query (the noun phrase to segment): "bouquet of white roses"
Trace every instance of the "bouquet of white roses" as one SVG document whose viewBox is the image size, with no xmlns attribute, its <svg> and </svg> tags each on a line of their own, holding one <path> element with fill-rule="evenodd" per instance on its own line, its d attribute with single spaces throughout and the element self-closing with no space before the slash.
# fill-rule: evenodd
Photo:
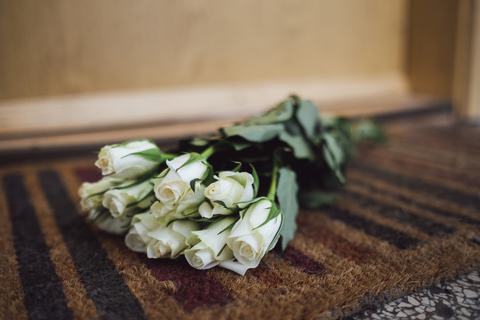
<svg viewBox="0 0 480 320">
<path fill-rule="evenodd" d="M 198 269 L 207 269 L 218 265 L 244 275 L 247 269 L 256 267 L 267 252 L 273 248 L 280 237 L 283 250 L 293 237 L 296 229 L 295 220 L 300 202 L 310 208 L 333 200 L 333 196 L 317 192 L 319 188 L 331 188 L 344 183 L 343 171 L 353 152 L 353 147 L 357 141 L 379 137 L 376 125 L 363 124 L 353 130 L 347 119 L 337 118 L 319 119 L 317 108 L 309 101 L 293 96 L 265 114 L 233 126 L 221 128 L 217 135 L 207 138 L 197 138 L 181 141 L 179 151 L 164 154 L 152 141 L 138 140 L 102 147 L 96 165 L 101 169 L 104 178 L 95 183 L 84 183 L 79 190 L 81 205 L 89 214 L 90 220 L 107 232 L 125 235 L 125 243 L 131 250 L 144 253 L 150 258 L 166 258 L 175 259 L 183 255 L 191 266 Z"/>
</svg>

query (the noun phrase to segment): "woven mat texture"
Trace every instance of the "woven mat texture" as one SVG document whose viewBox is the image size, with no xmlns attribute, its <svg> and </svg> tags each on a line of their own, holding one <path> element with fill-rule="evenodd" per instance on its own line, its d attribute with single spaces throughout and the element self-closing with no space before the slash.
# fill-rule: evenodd
<svg viewBox="0 0 480 320">
<path fill-rule="evenodd" d="M 268 254 L 257 269 L 249 270 L 244 277 L 220 268 L 201 271 L 190 268 L 183 258 L 176 260 L 150 260 L 127 249 L 122 238 L 102 232 L 87 222 L 78 205 L 77 190 L 81 182 L 98 180 L 92 157 L 73 160 L 51 160 L 4 166 L 0 171 L 0 319 L 244 319 L 332 319 L 344 317 L 362 309 L 368 309 L 480 266 L 480 128 L 431 127 L 395 134 L 387 145 L 363 151 L 357 157 L 347 174 L 347 184 L 334 204 L 317 211 L 302 210 L 297 218 L 298 227 L 295 237 L 284 253 L 276 249 Z"/>
</svg>

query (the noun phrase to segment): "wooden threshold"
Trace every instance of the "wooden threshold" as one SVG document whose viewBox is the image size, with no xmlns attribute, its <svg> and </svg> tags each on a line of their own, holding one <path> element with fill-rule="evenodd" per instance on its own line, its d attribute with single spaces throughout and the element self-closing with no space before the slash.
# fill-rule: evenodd
<svg viewBox="0 0 480 320">
<path fill-rule="evenodd" d="M 70 149 L 87 148 L 96 149 L 106 144 L 111 144 L 138 138 L 146 138 L 165 143 L 174 142 L 182 138 L 212 134 L 220 127 L 233 124 L 234 121 L 217 120 L 215 121 L 203 121 L 187 123 L 182 123 L 134 128 L 51 135 L 5 139 L 0 140 L 0 154 L 37 152 L 55 149 Z M 366 101 L 353 103 L 349 106 L 345 104 L 341 106 L 337 105 L 329 107 L 328 105 L 322 108 L 322 115 L 339 115 L 351 117 L 363 117 L 413 112 L 419 112 L 433 105 L 438 105 L 441 101 L 431 98 L 406 96 L 402 97 L 390 98 L 385 97 L 371 102 Z M 389 107 L 386 113 L 385 106 Z"/>
<path fill-rule="evenodd" d="M 405 81 L 400 75 L 392 74 L 373 77 L 316 80 L 263 82 L 242 84 L 174 88 L 155 91 L 123 92 L 21 100 L 12 100 L 0 101 L 0 137 L 73 132 L 84 132 L 94 130 L 105 130 L 152 125 L 163 125 L 175 123 L 240 119 L 261 113 L 285 99 L 292 94 L 296 94 L 305 99 L 310 99 L 322 104 L 329 104 L 381 96 L 405 94 L 408 90 Z"/>
<path fill-rule="evenodd" d="M 321 109 L 321 115 L 339 115 L 351 117 L 368 116 L 423 108 L 436 102 L 434 98 L 410 95 L 402 78 L 397 76 L 388 75 L 374 78 L 331 81 L 310 80 L 301 82 L 286 82 L 164 90 L 153 92 L 122 93 L 16 101 L 0 101 L 0 153 L 7 154 L 59 149 L 95 148 L 107 144 L 138 138 L 147 138 L 158 141 L 175 141 L 181 138 L 204 135 L 215 132 L 218 128 L 235 122 L 265 111 L 294 93 L 304 98 L 313 100 Z"/>
</svg>

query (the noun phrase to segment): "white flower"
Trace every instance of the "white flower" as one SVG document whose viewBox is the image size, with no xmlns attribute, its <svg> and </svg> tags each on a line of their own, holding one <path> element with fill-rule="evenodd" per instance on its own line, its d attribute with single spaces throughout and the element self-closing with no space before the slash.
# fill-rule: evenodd
<svg viewBox="0 0 480 320">
<path fill-rule="evenodd" d="M 239 202 L 252 200 L 254 196 L 254 179 L 252 175 L 246 172 L 241 172 L 237 173 L 230 171 L 219 172 L 218 177 L 214 177 L 218 180 L 210 185 L 204 191 L 204 196 L 210 200 L 212 205 L 206 203 L 202 204 L 200 211 L 200 215 L 206 218 L 210 218 L 215 215 L 227 215 L 233 213 L 233 212 L 215 201 L 221 201 L 225 206 L 230 208 L 235 206 Z"/>
<path fill-rule="evenodd" d="M 108 209 L 113 217 L 119 217 L 125 214 L 127 214 L 138 208 L 143 209 L 150 207 L 154 198 L 152 191 L 153 188 L 152 181 L 147 179 L 147 180 L 137 184 L 128 181 L 119 187 L 108 191 L 104 195 L 103 202 L 103 206 Z M 133 184 L 133 186 L 127 188 L 127 186 Z"/>
<path fill-rule="evenodd" d="M 137 140 L 115 145 L 108 145 L 102 148 L 98 156 L 99 158 L 94 164 L 101 169 L 103 175 L 111 175 L 117 178 L 124 178 L 133 179 L 143 175 L 157 167 L 161 160 L 161 153 L 158 147 L 153 142 L 146 140 Z"/>
<path fill-rule="evenodd" d="M 170 161 L 166 161 L 168 168 L 159 175 L 159 178 L 156 179 L 154 188 L 156 197 L 161 203 L 156 205 L 153 209 L 154 214 L 158 217 L 176 213 L 180 214 L 185 217 L 198 210 L 199 205 L 204 201 L 203 191 L 204 187 L 198 180 L 195 184 L 193 191 L 190 184 L 192 180 L 203 178 L 208 168 L 201 160 L 189 164 L 181 168 L 180 167 L 190 159 L 190 154 L 185 154 Z"/>
<path fill-rule="evenodd" d="M 127 247 L 136 252 L 146 252 L 147 245 L 153 237 L 148 236 L 147 233 L 161 226 L 161 224 L 153 215 L 149 210 L 147 212 L 135 215 L 132 220 L 132 227 L 127 235 L 126 234 L 125 241 Z"/>
<path fill-rule="evenodd" d="M 179 217 L 175 216 L 176 208 L 174 205 L 166 205 L 158 201 L 157 201 L 152 204 L 151 209 L 152 212 L 155 218 L 164 218 L 168 216 L 172 217 L 174 219 Z"/>
<path fill-rule="evenodd" d="M 103 197 L 104 193 L 114 186 L 119 184 L 122 181 L 120 181 L 107 177 L 103 179 L 94 183 L 84 182 L 79 189 L 78 192 L 80 199 L 80 203 L 84 211 L 88 211 L 99 207 L 102 205 Z"/>
<path fill-rule="evenodd" d="M 226 244 L 226 240 L 232 230 L 224 230 L 236 221 L 237 217 L 227 217 L 210 224 L 205 230 L 193 231 L 189 243 L 194 246 L 184 252 L 186 259 L 191 266 L 197 269 L 208 269 L 217 265 L 221 262 L 233 258 L 233 252 Z"/>
<path fill-rule="evenodd" d="M 147 256 L 150 258 L 169 258 L 174 259 L 178 257 L 183 251 L 189 247 L 188 240 L 190 237 L 192 231 L 199 230 L 201 226 L 197 223 L 186 219 L 184 220 L 178 220 L 169 224 L 165 224 L 146 234 L 152 238 L 148 244 L 147 249 Z"/>
<path fill-rule="evenodd" d="M 159 201 L 152 203 L 151 210 L 156 218 L 162 218 L 166 221 L 170 221 L 176 219 L 183 219 L 186 217 L 198 217 L 199 215 L 198 211 L 199 205 L 204 200 L 203 191 L 204 187 L 203 185 L 194 193 L 192 192 L 183 198 L 179 203 L 172 205 L 165 204 Z"/>
<path fill-rule="evenodd" d="M 213 208 L 209 201 L 204 201 L 200 206 L 198 210 L 199 213 L 201 217 L 207 218 L 211 218 L 213 215 Z"/>
<path fill-rule="evenodd" d="M 272 219 L 262 226 L 261 225 L 266 221 L 272 206 L 276 205 L 269 200 L 265 198 L 254 203 L 241 214 L 241 219 L 236 223 L 227 239 L 227 245 L 232 249 L 234 256 L 238 262 L 228 261 L 219 265 L 222 267 L 227 268 L 243 275 L 247 269 L 257 267 L 261 260 L 267 252 L 268 248 L 278 240 L 277 233 L 281 227 L 282 221 L 283 213 Z"/>
<path fill-rule="evenodd" d="M 94 222 L 99 228 L 101 230 L 111 233 L 120 235 L 126 233 L 129 229 L 132 218 L 124 217 L 114 218 L 108 214 L 104 214 L 99 217 Z M 90 211 L 90 217 L 91 217 L 95 210 Z"/>
</svg>

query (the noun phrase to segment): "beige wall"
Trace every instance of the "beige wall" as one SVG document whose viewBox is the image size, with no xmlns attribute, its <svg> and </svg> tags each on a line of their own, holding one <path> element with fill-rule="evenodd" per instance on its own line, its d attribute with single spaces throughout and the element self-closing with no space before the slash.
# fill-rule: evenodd
<svg viewBox="0 0 480 320">
<path fill-rule="evenodd" d="M 401 0 L 282 1 L 272 0 L 259 1 L 249 0 L 241 1 L 199 0 L 195 1 L 97 0 L 80 1 L 58 0 L 39 1 L 29 0 L 1 0 L 0 5 L 0 99 L 58 95 L 76 93 L 110 91 L 129 89 L 162 87 L 272 79 L 355 77 L 383 74 L 398 74 L 403 72 L 406 41 L 407 1 Z"/>
<path fill-rule="evenodd" d="M 480 0 L 474 0 L 474 11 L 473 15 L 474 19 L 473 24 L 472 41 L 471 70 L 469 78 L 469 84 L 468 107 L 467 116 L 471 119 L 475 119 L 479 124 L 480 118 Z"/>
<path fill-rule="evenodd" d="M 458 7 L 460 0 L 410 0 L 408 19 L 409 19 L 409 30 L 407 54 L 408 65 L 407 69 L 410 83 L 413 92 L 440 96 L 448 99 L 452 96 L 456 47 L 457 25 Z"/>
</svg>

